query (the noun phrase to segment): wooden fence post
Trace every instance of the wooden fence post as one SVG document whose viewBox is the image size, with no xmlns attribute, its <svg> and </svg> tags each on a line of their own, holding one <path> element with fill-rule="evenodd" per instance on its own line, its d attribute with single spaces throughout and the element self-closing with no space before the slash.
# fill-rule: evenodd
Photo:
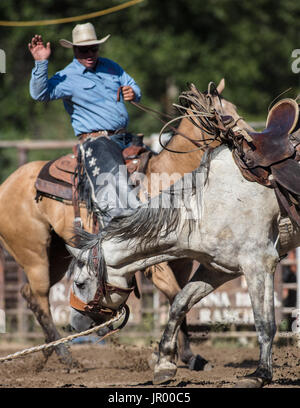
<svg viewBox="0 0 300 408">
<path fill-rule="evenodd" d="M 19 167 L 27 163 L 28 161 L 28 148 L 18 147 L 18 165 Z"/>
<path fill-rule="evenodd" d="M 5 264 L 5 260 L 3 250 L 1 246 L 0 247 L 0 309 L 4 310 L 5 308 L 5 280 L 4 276 Z"/>
</svg>

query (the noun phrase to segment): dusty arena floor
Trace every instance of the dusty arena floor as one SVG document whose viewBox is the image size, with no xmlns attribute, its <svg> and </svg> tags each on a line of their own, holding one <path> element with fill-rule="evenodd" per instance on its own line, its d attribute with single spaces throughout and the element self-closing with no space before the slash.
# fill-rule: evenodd
<svg viewBox="0 0 300 408">
<path fill-rule="evenodd" d="M 40 352 L 15 360 L 1 363 L 0 376 L 0 388 L 140 388 L 153 388 L 152 380 L 153 374 L 148 365 L 147 361 L 153 350 L 149 347 L 114 345 L 71 345 L 72 354 L 85 368 L 66 372 L 58 361 L 54 353 L 41 370 L 40 366 L 44 356 Z M 194 352 L 199 353 L 213 364 L 213 369 L 205 372 L 199 372 L 191 371 L 179 361 L 178 369 L 175 379 L 167 385 L 162 385 L 161 388 L 173 387 L 188 388 L 230 388 L 234 387 L 237 377 L 253 372 L 256 367 L 258 356 L 258 348 L 238 347 L 215 347 L 202 345 L 192 347 Z M 265 388 L 300 388 L 300 348 L 289 346 L 279 347 L 274 345 L 274 382 Z M 19 346 L 15 347 L 0 344 L 0 356 L 5 356 L 24 348 Z"/>
</svg>

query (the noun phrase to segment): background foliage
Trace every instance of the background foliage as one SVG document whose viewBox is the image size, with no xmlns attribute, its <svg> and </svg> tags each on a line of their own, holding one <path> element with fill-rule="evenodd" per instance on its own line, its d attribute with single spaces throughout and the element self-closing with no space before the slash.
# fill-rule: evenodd
<svg viewBox="0 0 300 408">
<path fill-rule="evenodd" d="M 231 0 L 146 0 L 136 6 L 108 15 L 90 20 L 95 26 L 99 37 L 111 33 L 111 38 L 101 49 L 102 55 L 118 62 L 139 84 L 143 93 L 143 104 L 167 112 L 181 90 L 185 89 L 188 82 L 194 82 L 200 90 L 205 90 L 209 81 L 217 82 L 224 76 L 226 80 L 225 97 L 235 103 L 246 119 L 265 119 L 270 102 L 282 92 L 291 87 L 292 91 L 284 95 L 295 97 L 300 89 L 299 76 L 291 71 L 292 51 L 299 47 L 300 17 L 300 2 L 293 0 L 255 0 L 251 1 Z M 0 27 L 0 48 L 5 50 L 7 59 L 7 73 L 0 76 L 0 140 L 27 139 L 73 139 L 74 135 L 61 101 L 42 103 L 33 101 L 29 95 L 28 86 L 33 64 L 27 45 L 34 33 L 42 34 L 45 40 L 51 42 L 52 50 L 49 67 L 49 76 L 65 66 L 73 59 L 72 51 L 61 47 L 57 41 L 61 38 L 71 39 L 71 32 L 75 23 L 37 27 Z M 30 0 L 2 0 L 0 4 L 0 20 L 41 20 L 76 16 L 104 9 L 125 2 L 118 0 L 87 0 L 83 3 L 70 0 L 41 0 L 37 3 Z M 147 134 L 160 131 L 160 122 L 128 105 L 131 118 L 130 130 Z M 0 179 L 4 178 L 16 165 L 13 152 L 0 150 Z M 58 152 L 37 152 L 32 155 L 33 159 L 44 159 Z"/>
</svg>

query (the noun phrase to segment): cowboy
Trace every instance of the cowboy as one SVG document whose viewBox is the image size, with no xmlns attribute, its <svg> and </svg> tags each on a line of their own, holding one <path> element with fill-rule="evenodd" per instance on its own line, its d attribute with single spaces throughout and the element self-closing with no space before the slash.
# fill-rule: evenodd
<svg viewBox="0 0 300 408">
<path fill-rule="evenodd" d="M 46 102 L 51 100 L 62 99 L 66 110 L 70 116 L 74 131 L 80 142 L 81 159 L 84 165 L 87 177 L 90 184 L 92 200 L 96 211 L 100 212 L 104 218 L 105 223 L 115 216 L 126 215 L 130 209 L 139 205 L 139 201 L 134 196 L 129 203 L 116 203 L 116 197 L 111 193 L 114 191 L 127 189 L 128 173 L 119 170 L 120 166 L 124 165 L 122 150 L 129 146 L 133 136 L 125 130 L 128 124 L 128 113 L 125 106 L 124 101 L 139 101 L 141 97 L 140 89 L 134 80 L 116 63 L 106 58 L 100 57 L 98 47 L 108 39 L 110 34 L 98 40 L 94 27 L 91 23 L 76 25 L 72 32 L 72 42 L 64 39 L 59 40 L 61 46 L 68 48 L 73 48 L 74 60 L 62 70 L 56 73 L 52 78 L 48 79 L 48 60 L 51 53 L 50 42 L 45 45 L 41 35 L 35 35 L 27 46 L 35 61 L 35 66 L 32 72 L 30 83 L 30 93 L 33 99 Z M 99 179 L 100 174 L 107 174 L 114 175 L 114 190 L 111 183 L 106 183 L 106 186 L 101 185 L 105 178 Z"/>
</svg>

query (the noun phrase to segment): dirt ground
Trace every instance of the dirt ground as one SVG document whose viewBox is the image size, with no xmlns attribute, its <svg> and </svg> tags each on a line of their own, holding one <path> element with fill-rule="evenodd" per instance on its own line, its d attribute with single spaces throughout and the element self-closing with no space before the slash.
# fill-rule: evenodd
<svg viewBox="0 0 300 408">
<path fill-rule="evenodd" d="M 40 366 L 43 359 L 41 351 L 19 359 L 0 363 L 0 388 L 140 388 L 159 388 L 152 383 L 153 373 L 149 367 L 147 361 L 151 354 L 153 348 L 141 346 L 84 344 L 86 345 L 70 345 L 73 355 L 85 368 L 67 372 L 58 361 L 54 352 L 42 370 Z M 253 372 L 256 367 L 258 356 L 258 347 L 225 347 L 206 345 L 196 346 L 195 344 L 192 348 L 194 352 L 200 354 L 212 363 L 213 367 L 210 371 L 201 372 L 191 371 L 179 361 L 177 374 L 173 381 L 166 385 L 161 385 L 161 388 L 171 387 L 190 388 L 233 388 L 238 377 Z M 265 388 L 300 388 L 300 349 L 295 346 L 289 346 L 279 347 L 275 345 L 273 349 L 274 372 L 273 383 Z M 25 348 L 24 346 L 0 345 L 0 356 L 4 356 Z"/>
</svg>

